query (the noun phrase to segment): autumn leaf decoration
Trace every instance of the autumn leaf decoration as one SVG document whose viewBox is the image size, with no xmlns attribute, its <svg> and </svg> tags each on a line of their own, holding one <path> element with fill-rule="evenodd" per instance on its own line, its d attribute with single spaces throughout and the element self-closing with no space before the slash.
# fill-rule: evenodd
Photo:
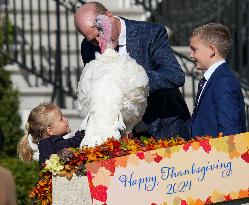
<svg viewBox="0 0 249 205">
<path fill-rule="evenodd" d="M 245 162 L 249 163 L 249 148 L 246 153 L 245 151 L 245 153 L 241 155 L 241 157 Z"/>
</svg>

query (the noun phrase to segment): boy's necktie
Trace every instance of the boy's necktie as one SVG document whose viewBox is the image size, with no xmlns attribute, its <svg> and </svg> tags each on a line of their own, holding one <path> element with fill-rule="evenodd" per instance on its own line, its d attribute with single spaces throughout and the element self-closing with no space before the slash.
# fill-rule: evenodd
<svg viewBox="0 0 249 205">
<path fill-rule="evenodd" d="M 198 100 L 202 91 L 203 87 L 207 80 L 206 80 L 204 76 L 200 81 L 198 85 L 198 89 L 197 94 L 196 96 L 194 105 L 194 109 L 193 113 L 195 113 L 198 103 Z"/>
</svg>

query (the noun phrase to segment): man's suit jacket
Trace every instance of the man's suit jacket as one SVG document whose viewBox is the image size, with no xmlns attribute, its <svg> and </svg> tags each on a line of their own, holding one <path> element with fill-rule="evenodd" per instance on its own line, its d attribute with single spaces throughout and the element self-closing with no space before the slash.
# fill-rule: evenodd
<svg viewBox="0 0 249 205">
<path fill-rule="evenodd" d="M 228 63 L 224 63 L 216 69 L 207 82 L 202 93 L 195 113 L 193 113 L 191 120 L 191 133 L 192 137 L 199 136 L 210 135 L 216 137 L 221 131 L 225 135 L 229 135 L 244 132 L 246 131 L 245 114 L 244 99 L 240 85 L 238 81 L 230 69 Z"/>
<path fill-rule="evenodd" d="M 191 117 L 185 102 L 178 88 L 184 84 L 185 76 L 170 47 L 168 41 L 167 31 L 164 26 L 156 24 L 145 22 L 136 21 L 124 19 L 126 26 L 126 45 L 127 51 L 131 57 L 135 59 L 137 63 L 144 67 L 149 78 L 150 94 L 148 98 L 148 106 L 143 120 L 148 126 L 150 134 L 159 137 L 169 137 L 179 135 L 186 137 L 188 136 L 185 126 L 185 122 Z M 84 64 L 86 64 L 95 58 L 95 51 L 99 52 L 99 48 L 95 47 L 85 40 L 82 41 L 81 48 L 82 57 Z"/>
</svg>

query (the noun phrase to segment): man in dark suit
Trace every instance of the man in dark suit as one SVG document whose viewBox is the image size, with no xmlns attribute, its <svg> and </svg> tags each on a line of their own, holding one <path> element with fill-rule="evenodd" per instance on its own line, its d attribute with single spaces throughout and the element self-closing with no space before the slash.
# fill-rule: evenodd
<svg viewBox="0 0 249 205">
<path fill-rule="evenodd" d="M 240 133 L 246 131 L 245 114 L 244 99 L 239 82 L 234 75 L 225 59 L 231 45 L 231 37 L 230 32 L 226 26 L 215 23 L 211 23 L 199 27 L 194 30 L 190 42 L 191 56 L 195 61 L 198 70 L 204 70 L 204 78 L 200 81 L 196 99 L 195 106 L 192 116 L 191 123 L 191 137 L 209 135 L 216 137 L 221 132 L 225 135 L 230 135 Z"/>
<path fill-rule="evenodd" d="M 164 26 L 146 22 L 135 21 L 113 16 L 111 12 L 106 9 L 102 4 L 94 2 L 87 3 L 77 10 L 75 16 L 75 24 L 79 32 L 85 37 L 81 45 L 81 52 L 84 65 L 95 58 L 95 52 L 99 52 L 99 36 L 97 28 L 94 27 L 94 22 L 97 15 L 104 15 L 108 16 L 112 24 L 112 40 L 113 48 L 118 48 L 119 55 L 128 54 L 135 59 L 137 63 L 144 67 L 149 78 L 150 93 L 148 99 L 148 106 L 145 114 L 143 120 L 149 130 L 149 134 L 153 135 L 159 138 L 164 137 L 173 137 L 178 135 L 183 137 L 188 138 L 187 126 L 186 125 L 190 115 L 185 102 L 178 88 L 183 85 L 185 80 L 184 72 L 183 72 L 174 55 L 169 45 L 167 32 Z"/>
</svg>

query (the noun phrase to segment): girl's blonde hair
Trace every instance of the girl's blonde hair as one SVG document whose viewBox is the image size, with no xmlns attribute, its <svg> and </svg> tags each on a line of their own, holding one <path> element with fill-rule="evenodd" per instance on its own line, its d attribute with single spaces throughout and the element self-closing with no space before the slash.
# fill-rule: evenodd
<svg viewBox="0 0 249 205">
<path fill-rule="evenodd" d="M 17 147 L 17 152 L 19 157 L 24 161 L 30 161 L 33 159 L 33 155 L 34 151 L 31 147 L 28 138 L 29 135 L 33 136 L 32 137 L 32 143 L 36 144 L 47 136 L 47 128 L 53 124 L 53 116 L 56 110 L 60 110 L 58 106 L 54 104 L 50 103 L 41 103 L 30 112 L 25 128 L 25 133 L 23 137 L 20 140 Z"/>
</svg>

